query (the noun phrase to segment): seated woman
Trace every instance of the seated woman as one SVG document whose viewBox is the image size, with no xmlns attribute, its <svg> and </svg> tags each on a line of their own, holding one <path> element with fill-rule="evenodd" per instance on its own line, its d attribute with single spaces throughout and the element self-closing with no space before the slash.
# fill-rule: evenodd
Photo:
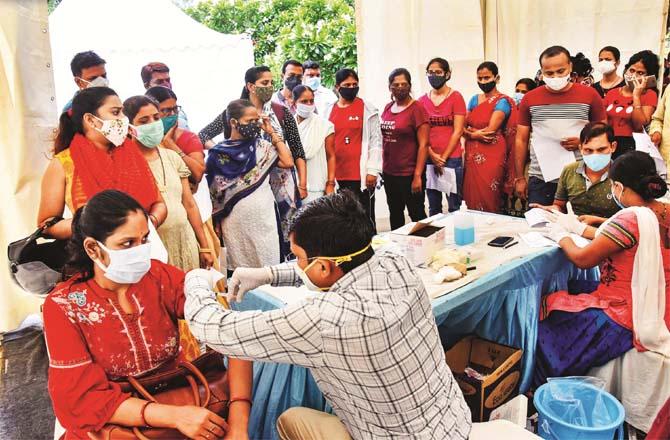
<svg viewBox="0 0 670 440">
<path fill-rule="evenodd" d="M 156 86 L 148 89 L 144 95 L 151 97 L 158 103 L 158 107 L 163 123 L 165 135 L 161 143 L 162 147 L 172 150 L 180 156 L 190 171 L 189 181 L 194 184 L 194 189 L 199 184 L 203 176 L 205 167 L 204 152 L 203 146 L 198 136 L 194 133 L 186 129 L 179 127 L 177 123 L 181 107 L 177 103 L 177 96 L 172 90 L 166 87 Z"/>
<path fill-rule="evenodd" d="M 134 197 L 147 212 L 153 224 L 157 229 L 167 217 L 166 205 L 156 187 L 153 176 L 145 160 L 128 135 L 129 120 L 123 113 L 123 106 L 115 91 L 107 87 L 93 87 L 81 91 L 74 97 L 70 110 L 61 114 L 58 131 L 54 144 L 54 157 L 47 168 L 42 179 L 41 196 L 38 214 L 38 224 L 42 225 L 49 219 L 62 216 L 66 205 L 72 213 L 86 204 L 88 200 L 99 192 L 108 189 L 117 189 Z M 48 235 L 57 239 L 68 239 L 72 234 L 71 219 L 64 219 L 46 230 Z"/>
<path fill-rule="evenodd" d="M 295 109 L 295 115 L 302 144 L 304 148 L 307 168 L 307 188 L 308 196 L 304 200 L 305 204 L 324 195 L 333 193 L 335 188 L 335 170 L 336 162 L 334 142 L 334 126 L 332 122 L 324 119 L 315 113 L 315 93 L 305 85 L 298 85 L 292 90 Z"/>
<path fill-rule="evenodd" d="M 132 427 L 148 426 L 174 428 L 189 438 L 212 439 L 234 434 L 247 439 L 247 423 L 249 415 L 252 377 L 251 362 L 229 359 L 230 397 L 239 397 L 231 403 L 227 422 L 207 409 L 194 406 L 178 406 L 153 403 L 123 393 L 115 381 L 175 368 L 180 355 L 178 343 L 177 320 L 184 317 L 184 272 L 174 267 L 149 258 L 148 219 L 146 212 L 138 202 L 121 191 L 106 190 L 99 193 L 74 214 L 72 238 L 68 245 L 68 264 L 65 271 L 73 276 L 56 286 L 46 299 L 43 307 L 45 336 L 50 360 L 48 387 L 57 419 L 66 430 L 65 439 L 85 439 L 108 423 Z"/>
<path fill-rule="evenodd" d="M 241 99 L 230 102 L 226 110 L 227 123 L 230 125 L 231 133 L 230 137 L 210 150 L 206 165 L 206 176 L 213 204 L 213 216 L 217 231 L 226 245 L 228 270 L 233 270 L 238 267 L 260 267 L 280 263 L 279 238 L 276 203 L 268 178 L 271 171 L 276 167 L 289 169 L 293 167 L 293 159 L 283 140 L 275 132 L 268 116 L 261 117 L 256 107 L 248 100 Z M 270 137 L 271 143 L 261 137 L 261 129 Z"/>
<path fill-rule="evenodd" d="M 598 289 L 591 294 L 570 295 L 566 292 L 557 292 L 543 298 L 539 327 L 534 385 L 539 386 L 548 377 L 584 375 L 593 367 L 602 365 L 632 349 L 657 351 L 670 357 L 670 290 L 667 282 L 670 278 L 670 205 L 654 200 L 666 193 L 666 182 L 657 173 L 653 159 L 644 152 L 633 151 L 618 158 L 611 167 L 612 197 L 623 208 L 597 229 L 588 226 L 581 235 L 594 240 L 584 248 L 576 246 L 560 222 L 552 227 L 551 238 L 558 242 L 568 259 L 580 268 L 590 268 L 600 263 L 601 279 Z M 660 306 L 664 297 L 665 307 Z"/>
</svg>

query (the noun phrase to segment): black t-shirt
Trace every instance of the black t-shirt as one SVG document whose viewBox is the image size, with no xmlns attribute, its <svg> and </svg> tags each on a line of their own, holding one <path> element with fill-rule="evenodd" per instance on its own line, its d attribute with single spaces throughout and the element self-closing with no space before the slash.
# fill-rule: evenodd
<svg viewBox="0 0 670 440">
<path fill-rule="evenodd" d="M 593 83 L 593 88 L 597 91 L 601 98 L 604 98 L 607 93 L 608 92 L 613 89 L 620 87 L 626 86 L 624 78 L 623 80 L 622 78 L 621 82 L 610 88 L 606 89 L 603 88 L 600 81 L 594 84 Z"/>
</svg>

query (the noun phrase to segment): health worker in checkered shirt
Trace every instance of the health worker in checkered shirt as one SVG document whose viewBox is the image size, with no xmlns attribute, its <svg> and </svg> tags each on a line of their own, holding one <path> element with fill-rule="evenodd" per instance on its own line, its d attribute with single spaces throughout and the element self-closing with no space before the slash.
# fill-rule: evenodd
<svg viewBox="0 0 670 440">
<path fill-rule="evenodd" d="M 302 283 L 319 294 L 277 310 L 236 312 L 225 308 L 217 302 L 212 288 L 214 280 L 211 272 L 199 269 L 187 273 L 185 285 L 186 296 L 185 315 L 196 338 L 224 354 L 243 359 L 294 364 L 308 368 L 334 411 L 332 415 L 306 408 L 291 408 L 278 418 L 277 427 L 281 439 L 371 439 L 394 438 L 430 439 L 467 439 L 471 429 L 470 413 L 462 394 L 447 365 L 427 293 L 416 271 L 403 256 L 391 254 L 375 254 L 371 246 L 373 227 L 363 208 L 351 193 L 346 191 L 320 198 L 302 208 L 294 218 L 290 231 L 291 248 L 297 261 L 276 266 L 256 269 L 237 268 L 229 282 L 229 296 L 240 301 L 245 292 L 267 284 L 278 286 L 296 286 Z"/>
</svg>

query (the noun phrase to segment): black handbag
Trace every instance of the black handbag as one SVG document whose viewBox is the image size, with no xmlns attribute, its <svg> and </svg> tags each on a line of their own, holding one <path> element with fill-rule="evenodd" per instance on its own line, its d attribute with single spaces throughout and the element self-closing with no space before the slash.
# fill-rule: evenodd
<svg viewBox="0 0 670 440">
<path fill-rule="evenodd" d="M 10 273 L 15 282 L 24 290 L 35 295 L 45 296 L 61 279 L 61 274 L 67 258 L 65 246 L 68 240 L 44 240 L 44 231 L 63 219 L 60 217 L 53 217 L 42 226 L 29 236 L 9 244 L 7 248 Z"/>
</svg>

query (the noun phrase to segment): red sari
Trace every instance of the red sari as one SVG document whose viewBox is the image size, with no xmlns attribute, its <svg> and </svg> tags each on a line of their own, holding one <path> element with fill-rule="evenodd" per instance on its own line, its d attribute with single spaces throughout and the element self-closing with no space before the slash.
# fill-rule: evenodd
<svg viewBox="0 0 670 440">
<path fill-rule="evenodd" d="M 463 197 L 469 209 L 498 213 L 502 211 L 503 200 L 502 195 L 508 173 L 508 158 L 510 150 L 508 140 L 513 137 L 507 135 L 508 128 L 504 122 L 495 134 L 495 140 L 491 143 L 486 143 L 470 139 L 466 140 L 465 151 Z M 468 113 L 466 120 L 466 127 L 478 130 L 488 126 L 496 106 L 501 99 L 506 99 L 510 105 L 511 112 L 506 121 L 515 120 L 515 105 L 508 96 L 498 95 L 480 103 Z"/>
</svg>

